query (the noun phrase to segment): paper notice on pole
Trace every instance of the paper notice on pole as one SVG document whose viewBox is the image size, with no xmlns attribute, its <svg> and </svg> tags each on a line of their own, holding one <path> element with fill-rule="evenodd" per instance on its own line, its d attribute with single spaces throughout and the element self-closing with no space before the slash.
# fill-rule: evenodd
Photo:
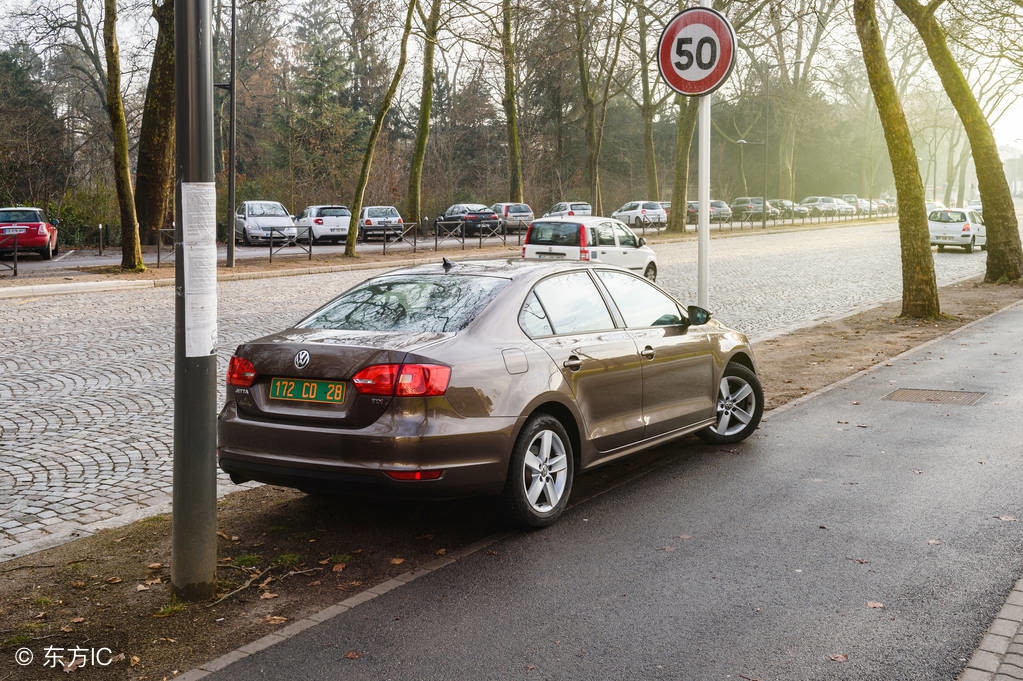
<svg viewBox="0 0 1023 681">
<path fill-rule="evenodd" d="M 216 200 L 215 184 L 211 182 L 198 182 L 181 184 L 183 289 L 184 301 L 184 341 L 186 357 L 203 357 L 215 354 L 217 342 L 217 293 Z"/>
</svg>

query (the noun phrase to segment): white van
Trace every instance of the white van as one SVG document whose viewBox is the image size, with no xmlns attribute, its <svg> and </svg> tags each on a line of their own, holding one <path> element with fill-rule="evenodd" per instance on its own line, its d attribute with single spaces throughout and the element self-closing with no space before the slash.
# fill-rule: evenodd
<svg viewBox="0 0 1023 681">
<path fill-rule="evenodd" d="M 532 259 L 554 259 L 596 261 L 622 266 L 641 274 L 651 281 L 656 280 L 657 273 L 656 254 L 645 242 L 620 221 L 608 217 L 586 216 L 582 217 L 546 217 L 536 220 L 528 227 L 522 249 L 522 257 Z"/>
</svg>

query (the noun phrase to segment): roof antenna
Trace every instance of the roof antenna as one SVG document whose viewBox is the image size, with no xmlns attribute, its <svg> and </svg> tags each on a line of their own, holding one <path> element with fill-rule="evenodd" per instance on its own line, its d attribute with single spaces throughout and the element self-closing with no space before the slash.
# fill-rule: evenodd
<svg viewBox="0 0 1023 681">
<path fill-rule="evenodd" d="M 442 257 L 442 262 L 443 268 L 445 272 L 450 271 L 450 269 L 454 267 L 454 264 L 445 257 Z"/>
</svg>

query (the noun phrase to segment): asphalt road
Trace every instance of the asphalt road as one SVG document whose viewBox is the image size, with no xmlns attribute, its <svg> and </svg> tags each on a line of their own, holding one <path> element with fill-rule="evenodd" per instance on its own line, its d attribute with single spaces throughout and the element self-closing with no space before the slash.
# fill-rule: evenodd
<svg viewBox="0 0 1023 681">
<path fill-rule="evenodd" d="M 677 454 L 643 477 L 571 507 L 554 527 L 530 533 L 514 533 L 454 563 L 392 590 L 204 677 L 212 681 L 271 679 L 405 681 L 660 679 L 676 681 L 747 680 L 950 681 L 956 678 L 1020 575 L 1023 540 L 1020 451 L 1023 423 L 1014 398 L 1023 366 L 1017 331 L 1023 326 L 1023 307 L 1017 306 L 818 396 L 772 414 L 750 440 L 728 449 L 687 443 L 673 446 Z M 884 399 L 896 387 L 984 393 L 975 406 Z"/>
<path fill-rule="evenodd" d="M 173 444 L 174 306 L 172 287 L 0 300 L 0 328 L 4 329 L 0 399 L 0 559 L 21 554 L 106 525 L 115 525 L 166 509 L 170 498 Z M 758 338 L 900 296 L 899 239 L 894 225 L 871 225 L 714 239 L 711 246 L 711 307 L 718 318 Z M 219 283 L 219 359 L 221 376 L 237 343 L 287 326 L 342 290 L 371 275 L 372 270 Z M 658 245 L 661 283 L 687 303 L 696 301 L 696 242 Z M 942 283 L 980 275 L 987 254 L 948 252 L 934 254 L 936 267 Z M 221 475 L 223 490 L 235 488 Z"/>
</svg>

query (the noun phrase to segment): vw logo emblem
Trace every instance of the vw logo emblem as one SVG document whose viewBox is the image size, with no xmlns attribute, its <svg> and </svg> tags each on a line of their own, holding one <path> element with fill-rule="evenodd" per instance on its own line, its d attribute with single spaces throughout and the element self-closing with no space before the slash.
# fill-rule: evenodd
<svg viewBox="0 0 1023 681">
<path fill-rule="evenodd" d="M 303 369 L 308 366 L 310 360 L 310 356 L 309 352 L 305 350 L 301 350 L 295 355 L 294 360 L 294 366 L 298 369 Z"/>
</svg>

